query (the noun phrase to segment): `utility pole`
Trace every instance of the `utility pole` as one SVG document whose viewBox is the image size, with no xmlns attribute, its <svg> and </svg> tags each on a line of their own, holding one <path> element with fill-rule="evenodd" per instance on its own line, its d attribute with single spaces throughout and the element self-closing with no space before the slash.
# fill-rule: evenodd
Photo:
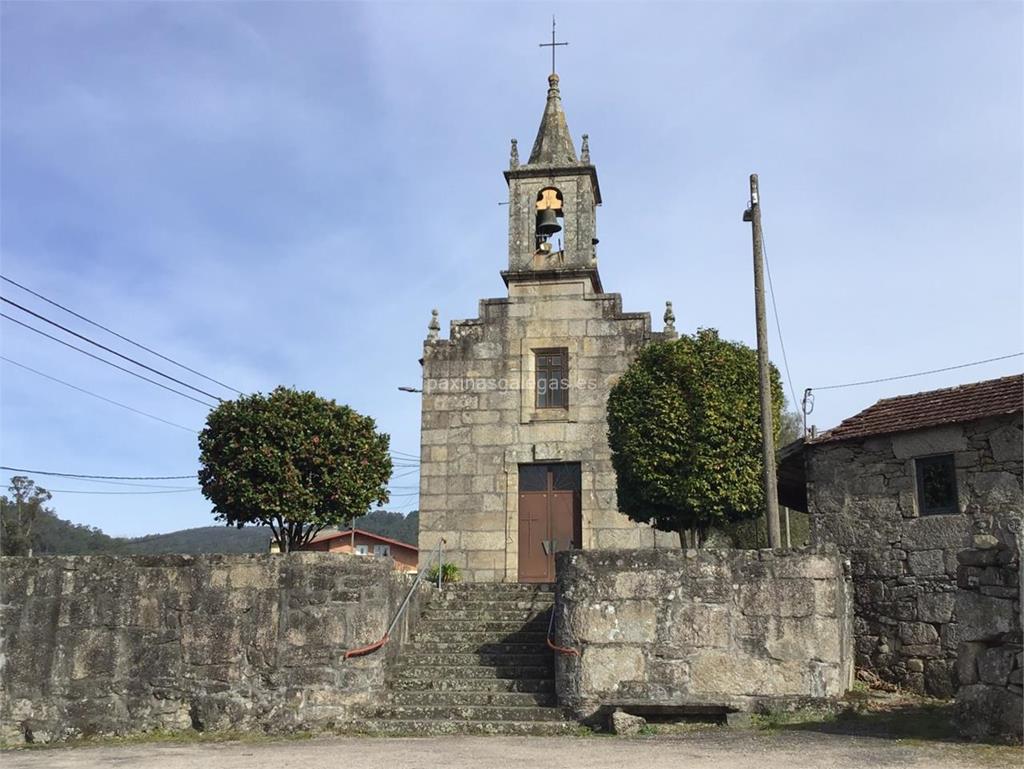
<svg viewBox="0 0 1024 769">
<path fill-rule="evenodd" d="M 777 486 L 768 349 L 768 343 L 763 272 L 763 243 L 757 174 L 750 174 L 750 206 L 744 214 L 743 220 L 752 222 L 753 254 L 757 347 L 763 452 L 764 480 L 767 525 L 770 548 L 782 547 L 781 538 Z"/>
</svg>

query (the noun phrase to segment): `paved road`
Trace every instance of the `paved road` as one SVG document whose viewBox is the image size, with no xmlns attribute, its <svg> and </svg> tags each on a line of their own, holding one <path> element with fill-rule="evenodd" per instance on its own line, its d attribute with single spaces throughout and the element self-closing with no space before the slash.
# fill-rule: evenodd
<svg viewBox="0 0 1024 769">
<path fill-rule="evenodd" d="M 802 732 L 741 732 L 712 729 L 687 734 L 626 739 L 607 737 L 516 738 L 511 737 L 365 738 L 325 738 L 274 742 L 177 744 L 155 743 L 126 746 L 37 749 L 4 752 L 0 757 L 3 769 L 109 769 L 117 766 L 144 769 L 456 769 L 632 769 L 769 769 L 862 769 L 869 767 L 928 769 L 1020 769 L 1024 756 L 1019 749 L 959 744 L 910 742 L 870 737 Z"/>
</svg>

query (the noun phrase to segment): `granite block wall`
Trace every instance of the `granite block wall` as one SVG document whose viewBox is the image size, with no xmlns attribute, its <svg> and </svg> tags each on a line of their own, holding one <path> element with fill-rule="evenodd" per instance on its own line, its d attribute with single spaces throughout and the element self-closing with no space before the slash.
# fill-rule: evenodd
<svg viewBox="0 0 1024 769">
<path fill-rule="evenodd" d="M 845 561 L 834 551 L 798 551 L 678 550 L 571 551 L 558 555 L 556 639 L 561 646 L 577 648 L 580 656 L 558 655 L 556 684 L 560 703 L 571 708 L 582 719 L 592 719 L 611 708 L 671 708 L 686 710 L 752 711 L 767 705 L 842 697 L 852 683 L 853 666 L 851 589 Z"/>
<path fill-rule="evenodd" d="M 959 628 L 957 667 L 959 686 L 956 696 L 956 721 L 961 734 L 976 739 L 1008 739 L 1021 742 L 1024 723 L 1022 675 L 1024 665 L 1024 649 L 1022 645 L 1020 547 L 1008 545 L 985 531 L 974 534 L 972 547 L 958 553 L 956 606 Z M 1020 537 L 1020 522 L 1016 521 L 1015 531 Z"/>
<path fill-rule="evenodd" d="M 229 730 L 282 731 L 325 726 L 357 717 L 361 705 L 373 702 L 382 688 L 388 656 L 396 653 L 398 643 L 377 654 L 345 661 L 344 651 L 379 640 L 412 579 L 392 571 L 390 559 L 295 552 L 289 555 L 173 556 L 85 556 L 0 559 L 0 623 L 0 740 L 6 743 L 47 742 L 96 735 L 121 735 L 158 730 Z M 410 609 L 413 620 L 430 589 L 424 587 Z"/>
<path fill-rule="evenodd" d="M 957 552 L 970 545 L 973 527 L 984 526 L 1001 542 L 1013 541 L 1006 523 L 1024 504 L 1021 417 L 1020 413 L 921 430 L 831 443 L 808 444 L 806 456 L 807 489 L 813 544 L 835 544 L 852 560 L 855 600 L 856 664 L 910 690 L 941 697 L 952 697 L 957 689 L 956 658 L 961 639 L 957 615 Z M 916 458 L 951 453 L 955 461 L 959 506 L 953 514 L 920 515 L 916 490 Z"/>
</svg>

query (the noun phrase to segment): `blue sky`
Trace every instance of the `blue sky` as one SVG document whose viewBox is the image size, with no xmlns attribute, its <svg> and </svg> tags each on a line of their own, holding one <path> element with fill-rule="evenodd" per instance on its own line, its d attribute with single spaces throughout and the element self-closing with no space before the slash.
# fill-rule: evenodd
<svg viewBox="0 0 1024 769">
<path fill-rule="evenodd" d="M 795 390 L 942 367 L 1022 350 L 1022 5 L 1018 3 L 714 3 L 634 4 L 53 3 L 9 2 L 2 4 L 0 242 L 4 274 L 237 388 L 266 391 L 279 383 L 313 389 L 375 417 L 400 452 L 418 453 L 418 398 L 395 388 L 419 383 L 418 358 L 432 307 L 440 307 L 443 332 L 452 318 L 475 317 L 478 299 L 502 295 L 506 248 L 505 169 L 511 136 L 530 147 L 544 106 L 550 11 L 558 12 L 563 103 L 574 138 L 588 132 L 605 199 L 599 214 L 602 279 L 630 311 L 651 311 L 658 329 L 665 299 L 673 300 L 680 331 L 715 326 L 727 337 L 754 343 L 749 225 L 741 223 L 750 171 L 760 174 L 766 243 Z M 195 435 L 133 414 L 3 363 L 1 460 L 7 466 L 108 475 L 178 475 L 196 471 Z M 3 322 L 4 356 L 185 426 L 201 428 L 206 409 Z M 54 494 L 59 515 L 118 534 L 137 535 L 211 523 L 209 507 L 198 492 L 138 496 Z M 1019 358 L 941 375 L 819 393 L 812 421 L 826 428 L 882 397 L 1012 373 L 1023 367 Z M 414 473 L 395 480 L 394 510 L 414 509 Z M 3 294 L 61 321 L 74 321 L 5 284 Z M 134 489 L 61 480 L 51 488 L 113 491 Z M 773 359 L 782 362 L 772 324 Z"/>
</svg>

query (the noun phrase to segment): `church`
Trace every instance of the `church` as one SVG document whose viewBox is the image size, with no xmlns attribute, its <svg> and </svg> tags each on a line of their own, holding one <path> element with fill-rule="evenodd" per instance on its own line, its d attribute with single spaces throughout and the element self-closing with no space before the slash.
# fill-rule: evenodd
<svg viewBox="0 0 1024 769">
<path fill-rule="evenodd" d="M 585 133 L 578 154 L 562 107 L 558 74 L 551 73 L 541 123 L 527 162 L 521 163 L 515 139 L 505 175 L 509 190 L 508 265 L 501 273 L 508 296 L 480 301 L 478 318 L 452 321 L 448 339 L 442 338 L 435 309 L 423 348 L 419 548 L 424 562 L 443 539 L 444 560 L 458 566 L 465 582 L 552 582 L 555 552 L 566 549 L 678 547 L 678 537 L 631 521 L 617 510 L 616 482 L 607 440 L 606 405 L 609 391 L 644 344 L 676 336 L 670 302 L 666 306 L 664 331 L 653 331 L 648 312 L 623 312 L 620 294 L 605 292 L 599 272 L 596 210 L 602 195 Z"/>
</svg>

